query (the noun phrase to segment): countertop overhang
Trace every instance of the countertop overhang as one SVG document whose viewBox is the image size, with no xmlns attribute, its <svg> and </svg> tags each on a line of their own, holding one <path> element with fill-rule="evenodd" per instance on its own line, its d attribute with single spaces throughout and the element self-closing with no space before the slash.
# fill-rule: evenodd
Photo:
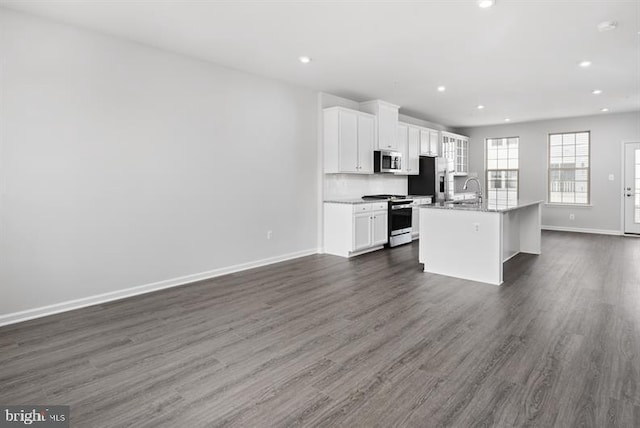
<svg viewBox="0 0 640 428">
<path fill-rule="evenodd" d="M 499 213 L 506 212 L 534 205 L 543 203 L 542 200 L 520 200 L 513 203 L 499 203 L 492 201 L 484 201 L 481 206 L 470 202 L 462 203 L 455 203 L 451 201 L 437 201 L 431 204 L 423 204 L 418 206 L 418 208 L 431 209 L 459 210 L 463 211 L 486 212 L 495 212 Z"/>
<path fill-rule="evenodd" d="M 433 195 L 407 195 L 405 199 L 393 199 L 389 198 L 375 199 L 349 198 L 341 199 L 326 199 L 322 202 L 326 203 L 347 204 L 367 204 L 379 202 L 386 202 L 390 200 L 398 201 L 420 199 L 433 198 Z"/>
</svg>

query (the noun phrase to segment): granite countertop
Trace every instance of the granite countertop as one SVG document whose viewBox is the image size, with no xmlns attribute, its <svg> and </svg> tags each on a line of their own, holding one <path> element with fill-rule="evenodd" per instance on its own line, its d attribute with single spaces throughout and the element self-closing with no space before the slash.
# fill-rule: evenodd
<svg viewBox="0 0 640 428">
<path fill-rule="evenodd" d="M 385 202 L 390 199 L 373 199 L 351 198 L 346 198 L 344 199 L 325 199 L 324 202 L 326 203 L 349 204 L 366 204 L 380 202 Z M 433 197 L 426 195 L 410 195 L 405 199 L 417 199 Z M 396 200 L 402 200 L 401 198 Z"/>
<path fill-rule="evenodd" d="M 349 204 L 366 204 L 375 202 L 386 201 L 385 199 L 371 200 L 365 200 L 361 198 L 349 198 L 345 199 L 327 199 L 323 201 L 326 203 Z"/>
<path fill-rule="evenodd" d="M 407 195 L 407 199 L 417 199 L 432 198 L 433 201 L 434 196 L 432 195 Z"/>
<path fill-rule="evenodd" d="M 506 212 L 537 204 L 543 203 L 543 200 L 534 200 L 530 201 L 520 200 L 514 203 L 505 203 L 501 204 L 494 201 L 489 202 L 484 201 L 481 207 L 477 205 L 479 204 L 468 201 L 462 204 L 456 204 L 451 201 L 437 201 L 431 204 L 425 204 L 419 205 L 419 208 L 434 209 L 465 210 L 463 211 L 494 212 Z"/>
</svg>

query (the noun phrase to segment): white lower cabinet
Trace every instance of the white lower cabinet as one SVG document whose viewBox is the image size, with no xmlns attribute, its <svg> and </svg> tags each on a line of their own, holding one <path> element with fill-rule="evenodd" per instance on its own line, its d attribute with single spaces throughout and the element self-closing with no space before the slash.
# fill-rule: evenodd
<svg viewBox="0 0 640 428">
<path fill-rule="evenodd" d="M 388 242 L 388 206 L 387 202 L 360 204 L 326 203 L 324 205 L 324 253 L 347 257 L 378 249 Z"/>
<path fill-rule="evenodd" d="M 388 211 L 374 211 L 372 214 L 372 221 L 371 225 L 372 235 L 372 239 L 371 246 L 385 245 L 388 241 Z"/>
<path fill-rule="evenodd" d="M 372 242 L 371 212 L 358 214 L 353 214 L 353 241 L 352 250 L 356 251 L 370 247 Z"/>
</svg>

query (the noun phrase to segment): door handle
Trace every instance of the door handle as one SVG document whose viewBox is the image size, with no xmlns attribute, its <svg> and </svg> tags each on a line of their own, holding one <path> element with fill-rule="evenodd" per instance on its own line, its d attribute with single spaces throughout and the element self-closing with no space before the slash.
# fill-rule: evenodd
<svg viewBox="0 0 640 428">
<path fill-rule="evenodd" d="M 631 193 L 627 193 L 626 195 L 627 197 L 631 197 L 633 195 Z"/>
</svg>

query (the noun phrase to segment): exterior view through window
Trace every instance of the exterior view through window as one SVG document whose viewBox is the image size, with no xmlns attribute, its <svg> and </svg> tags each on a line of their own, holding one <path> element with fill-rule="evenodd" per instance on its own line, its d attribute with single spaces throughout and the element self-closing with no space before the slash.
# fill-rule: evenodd
<svg viewBox="0 0 640 428">
<path fill-rule="evenodd" d="M 548 187 L 548 203 L 569 204 L 590 204 L 590 131 L 553 134 L 549 134 Z"/>
<path fill-rule="evenodd" d="M 519 157 L 519 137 L 509 137 L 507 138 L 490 138 L 486 140 L 486 156 L 487 174 L 486 178 L 487 200 L 489 205 L 497 205 L 514 204 L 518 201 Z"/>
</svg>

